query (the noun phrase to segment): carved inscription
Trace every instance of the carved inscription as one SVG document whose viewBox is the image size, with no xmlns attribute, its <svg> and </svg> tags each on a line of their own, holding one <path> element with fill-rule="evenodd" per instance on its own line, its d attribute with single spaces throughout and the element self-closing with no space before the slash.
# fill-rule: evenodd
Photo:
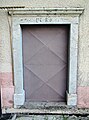
<svg viewBox="0 0 89 120">
<path fill-rule="evenodd" d="M 45 18 L 36 18 L 36 22 L 38 23 L 39 22 L 52 22 L 52 18 L 47 18 L 49 17 Z"/>
</svg>

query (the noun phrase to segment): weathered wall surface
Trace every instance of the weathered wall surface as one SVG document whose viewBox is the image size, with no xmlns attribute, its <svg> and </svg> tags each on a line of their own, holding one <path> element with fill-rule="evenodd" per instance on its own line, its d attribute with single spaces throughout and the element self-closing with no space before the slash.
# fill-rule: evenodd
<svg viewBox="0 0 89 120">
<path fill-rule="evenodd" d="M 13 87 L 12 72 L 12 66 L 11 51 L 11 46 L 9 26 L 9 19 L 7 15 L 7 12 L 5 11 L 0 11 L 0 76 L 1 86 L 2 102 L 2 106 L 7 106 L 11 107 L 13 102 L 13 97 L 12 99 L 14 91 Z"/>
<path fill-rule="evenodd" d="M 79 42 L 78 49 L 79 47 L 78 54 L 78 91 L 78 106 L 81 107 L 89 107 L 89 52 L 88 54 L 89 48 L 89 1 L 87 0 L 45 0 L 47 1 L 41 0 L 0 0 L 0 6 L 17 6 L 34 7 L 71 7 L 82 7 L 85 9 L 83 14 L 80 17 L 79 34 Z M 13 104 L 13 97 L 14 89 L 13 85 L 12 66 L 11 47 L 11 41 L 10 24 L 10 20 L 9 18 L 6 10 L 0 10 L 0 79 L 2 86 L 2 99 L 3 107 L 7 106 L 11 107 Z"/>
</svg>

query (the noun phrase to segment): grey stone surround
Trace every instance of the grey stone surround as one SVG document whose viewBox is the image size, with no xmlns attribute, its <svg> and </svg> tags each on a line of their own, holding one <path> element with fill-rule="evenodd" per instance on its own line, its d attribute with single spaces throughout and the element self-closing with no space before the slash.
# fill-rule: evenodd
<svg viewBox="0 0 89 120">
<path fill-rule="evenodd" d="M 69 24 L 70 26 L 70 36 L 69 57 L 69 65 L 68 63 L 69 70 L 68 75 L 69 77 L 68 82 L 69 80 L 68 86 L 68 90 L 66 91 L 67 97 L 67 105 L 72 106 L 76 106 L 77 104 L 77 64 L 78 40 L 78 32 L 79 22 L 79 18 L 82 13 L 84 9 L 82 8 L 20 8 L 17 9 L 9 10 L 9 14 L 11 15 L 12 19 L 12 39 L 13 55 L 13 59 L 14 77 L 14 83 L 15 87 L 14 100 L 14 107 L 16 108 L 23 105 L 25 101 L 25 92 L 23 88 L 23 67 L 22 50 L 22 36 L 21 25 L 28 24 L 26 25 L 35 24 Z"/>
</svg>

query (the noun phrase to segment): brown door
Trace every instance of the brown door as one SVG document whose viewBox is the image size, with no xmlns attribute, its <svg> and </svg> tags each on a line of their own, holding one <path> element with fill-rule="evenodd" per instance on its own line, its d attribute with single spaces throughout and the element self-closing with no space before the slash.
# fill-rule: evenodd
<svg viewBox="0 0 89 120">
<path fill-rule="evenodd" d="M 24 77 L 24 87 L 26 94 L 26 101 L 41 101 L 58 102 L 56 101 L 62 102 L 66 100 L 65 97 L 66 90 L 67 72 L 67 48 L 68 28 L 65 24 L 65 26 L 61 25 L 33 25 L 29 26 L 24 26 L 22 27 L 23 39 L 23 59 Z"/>
</svg>

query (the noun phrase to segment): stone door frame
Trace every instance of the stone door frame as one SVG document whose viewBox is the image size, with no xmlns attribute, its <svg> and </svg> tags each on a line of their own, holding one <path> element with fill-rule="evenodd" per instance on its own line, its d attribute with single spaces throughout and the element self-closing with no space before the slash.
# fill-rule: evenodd
<svg viewBox="0 0 89 120">
<path fill-rule="evenodd" d="M 13 59 L 14 77 L 14 84 L 15 88 L 14 99 L 14 108 L 16 108 L 23 105 L 25 101 L 25 92 L 23 88 L 23 67 L 22 50 L 22 34 L 21 25 L 39 24 L 66 24 L 70 25 L 69 49 L 68 64 L 68 70 L 69 68 L 68 75 L 68 90 L 66 91 L 67 97 L 67 105 L 74 106 L 78 105 L 77 104 L 77 69 L 78 69 L 77 65 L 78 47 L 78 33 L 79 21 L 79 17 L 82 13 L 84 9 L 82 8 L 20 8 L 17 9 L 9 10 L 9 14 L 11 15 L 12 21 L 12 41 L 13 55 Z"/>
</svg>

